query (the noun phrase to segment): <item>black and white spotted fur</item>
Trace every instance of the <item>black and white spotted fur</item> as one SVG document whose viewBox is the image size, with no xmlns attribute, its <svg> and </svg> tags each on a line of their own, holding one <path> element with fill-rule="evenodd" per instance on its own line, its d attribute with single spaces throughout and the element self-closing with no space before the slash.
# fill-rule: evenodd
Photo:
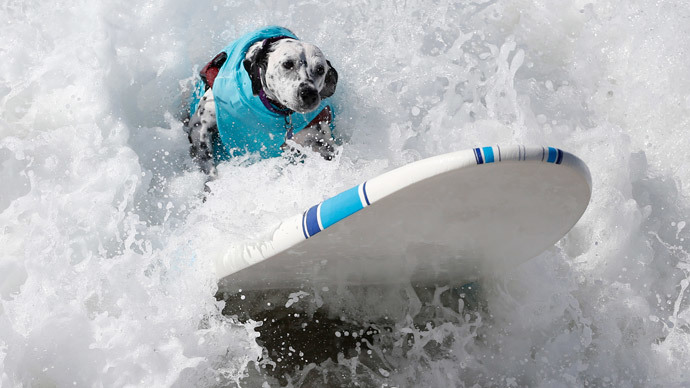
<svg viewBox="0 0 690 388">
<path fill-rule="evenodd" d="M 267 46 L 261 41 L 254 43 L 247 52 L 243 64 L 250 77 L 254 96 L 262 89 L 269 101 L 278 107 L 283 107 L 299 113 L 306 113 L 314 110 L 320 105 L 321 99 L 331 96 L 336 89 L 338 74 L 317 46 L 290 38 L 286 38 L 274 42 Z M 217 130 L 215 104 L 213 91 L 210 87 L 202 97 L 195 113 L 184 126 L 190 142 L 190 154 L 199 165 L 200 169 L 209 176 L 209 180 L 215 179 L 217 172 L 213 157 L 213 135 Z M 329 160 L 334 156 L 335 150 L 329 123 L 321 122 L 298 131 L 281 149 L 299 152 L 300 147 L 318 152 L 325 158 Z"/>
</svg>

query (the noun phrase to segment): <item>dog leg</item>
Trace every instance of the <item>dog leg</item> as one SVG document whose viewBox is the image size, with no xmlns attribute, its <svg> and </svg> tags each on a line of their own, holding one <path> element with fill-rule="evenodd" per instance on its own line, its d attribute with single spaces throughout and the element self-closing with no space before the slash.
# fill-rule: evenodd
<svg viewBox="0 0 690 388">
<path fill-rule="evenodd" d="M 319 122 L 321 123 L 304 128 L 293 136 L 292 140 L 299 145 L 303 147 L 312 149 L 314 152 L 318 152 L 325 160 L 332 160 L 335 155 L 335 143 L 332 137 L 331 129 L 329 124 L 325 122 Z"/>
<path fill-rule="evenodd" d="M 199 166 L 202 171 L 208 175 L 209 181 L 214 180 L 217 176 L 217 171 L 214 160 L 213 153 L 213 135 L 217 132 L 216 111 L 214 97 L 212 89 L 208 89 L 200 101 L 195 113 L 189 120 L 184 127 L 190 142 L 190 155 Z"/>
</svg>

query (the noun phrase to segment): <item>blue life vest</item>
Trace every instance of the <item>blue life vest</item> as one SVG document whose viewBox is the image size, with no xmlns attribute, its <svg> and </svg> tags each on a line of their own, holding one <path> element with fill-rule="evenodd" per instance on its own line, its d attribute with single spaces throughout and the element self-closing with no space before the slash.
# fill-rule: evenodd
<svg viewBox="0 0 690 388">
<path fill-rule="evenodd" d="M 281 27 L 269 26 L 246 34 L 228 45 L 223 50 L 227 55 L 227 59 L 220 69 L 212 87 L 215 100 L 218 137 L 214 151 L 216 161 L 224 160 L 250 152 L 257 153 L 263 158 L 280 156 L 282 152 L 280 147 L 286 140 L 286 115 L 272 112 L 264 105 L 259 96 L 254 96 L 250 78 L 243 65 L 246 54 L 251 45 L 258 41 L 274 37 L 285 36 L 298 39 L 291 31 Z M 295 134 L 305 128 L 326 106 L 334 116 L 334 111 L 328 98 L 322 100 L 318 108 L 305 114 L 295 112 L 290 115 Z M 205 90 L 205 84 L 203 80 L 198 84 L 190 105 L 192 116 L 196 110 L 199 101 Z"/>
</svg>

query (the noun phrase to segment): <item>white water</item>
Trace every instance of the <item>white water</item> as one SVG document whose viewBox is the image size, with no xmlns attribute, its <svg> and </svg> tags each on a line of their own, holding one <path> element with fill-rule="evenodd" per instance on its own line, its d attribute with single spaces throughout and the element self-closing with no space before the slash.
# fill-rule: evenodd
<svg viewBox="0 0 690 388">
<path fill-rule="evenodd" d="M 554 248 L 494 282 L 481 285 L 485 308 L 458 314 L 449 308 L 434 307 L 432 296 L 419 297 L 409 289 L 326 290 L 305 296 L 291 307 L 324 302 L 323 308 L 349 321 L 386 322 L 392 330 L 371 351 L 381 356 L 377 363 L 367 363 L 364 356 L 309 366 L 293 375 L 293 385 L 312 386 L 360 383 L 362 386 L 690 386 L 690 8 L 685 1 L 111 2 L 0 1 L 0 386 L 278 386 L 277 380 L 256 371 L 253 361 L 261 355 L 252 323 L 242 324 L 221 314 L 222 303 L 212 297 L 217 289 L 209 263 L 193 254 L 204 238 L 252 239 L 280 220 L 375 174 L 424 156 L 489 144 L 545 144 L 560 147 L 581 157 L 590 167 L 594 185 L 592 204 L 576 228 Z M 301 38 L 319 45 L 339 72 L 337 129 L 344 142 L 339 159 L 331 163 L 312 158 L 296 166 L 276 158 L 247 167 L 223 164 L 211 196 L 201 203 L 203 177 L 193 169 L 177 112 L 196 66 L 202 65 L 231 39 L 252 28 L 271 23 L 289 27 Z M 458 306 L 450 291 L 439 294 L 436 305 Z M 261 311 L 265 300 L 251 302 Z"/>
</svg>

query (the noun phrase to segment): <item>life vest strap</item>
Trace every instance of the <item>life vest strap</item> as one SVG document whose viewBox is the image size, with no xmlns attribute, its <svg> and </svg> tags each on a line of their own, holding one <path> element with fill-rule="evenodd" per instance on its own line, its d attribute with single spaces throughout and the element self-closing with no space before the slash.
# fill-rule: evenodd
<svg viewBox="0 0 690 388">
<path fill-rule="evenodd" d="M 332 113 L 330 108 L 327 104 L 322 111 L 304 128 L 308 127 L 321 123 L 328 123 L 332 122 Z"/>
<path fill-rule="evenodd" d="M 227 55 L 225 52 L 221 52 L 208 63 L 200 72 L 200 76 L 203 81 L 205 85 L 205 90 L 212 88 L 215 80 L 222 66 L 227 60 Z"/>
</svg>

